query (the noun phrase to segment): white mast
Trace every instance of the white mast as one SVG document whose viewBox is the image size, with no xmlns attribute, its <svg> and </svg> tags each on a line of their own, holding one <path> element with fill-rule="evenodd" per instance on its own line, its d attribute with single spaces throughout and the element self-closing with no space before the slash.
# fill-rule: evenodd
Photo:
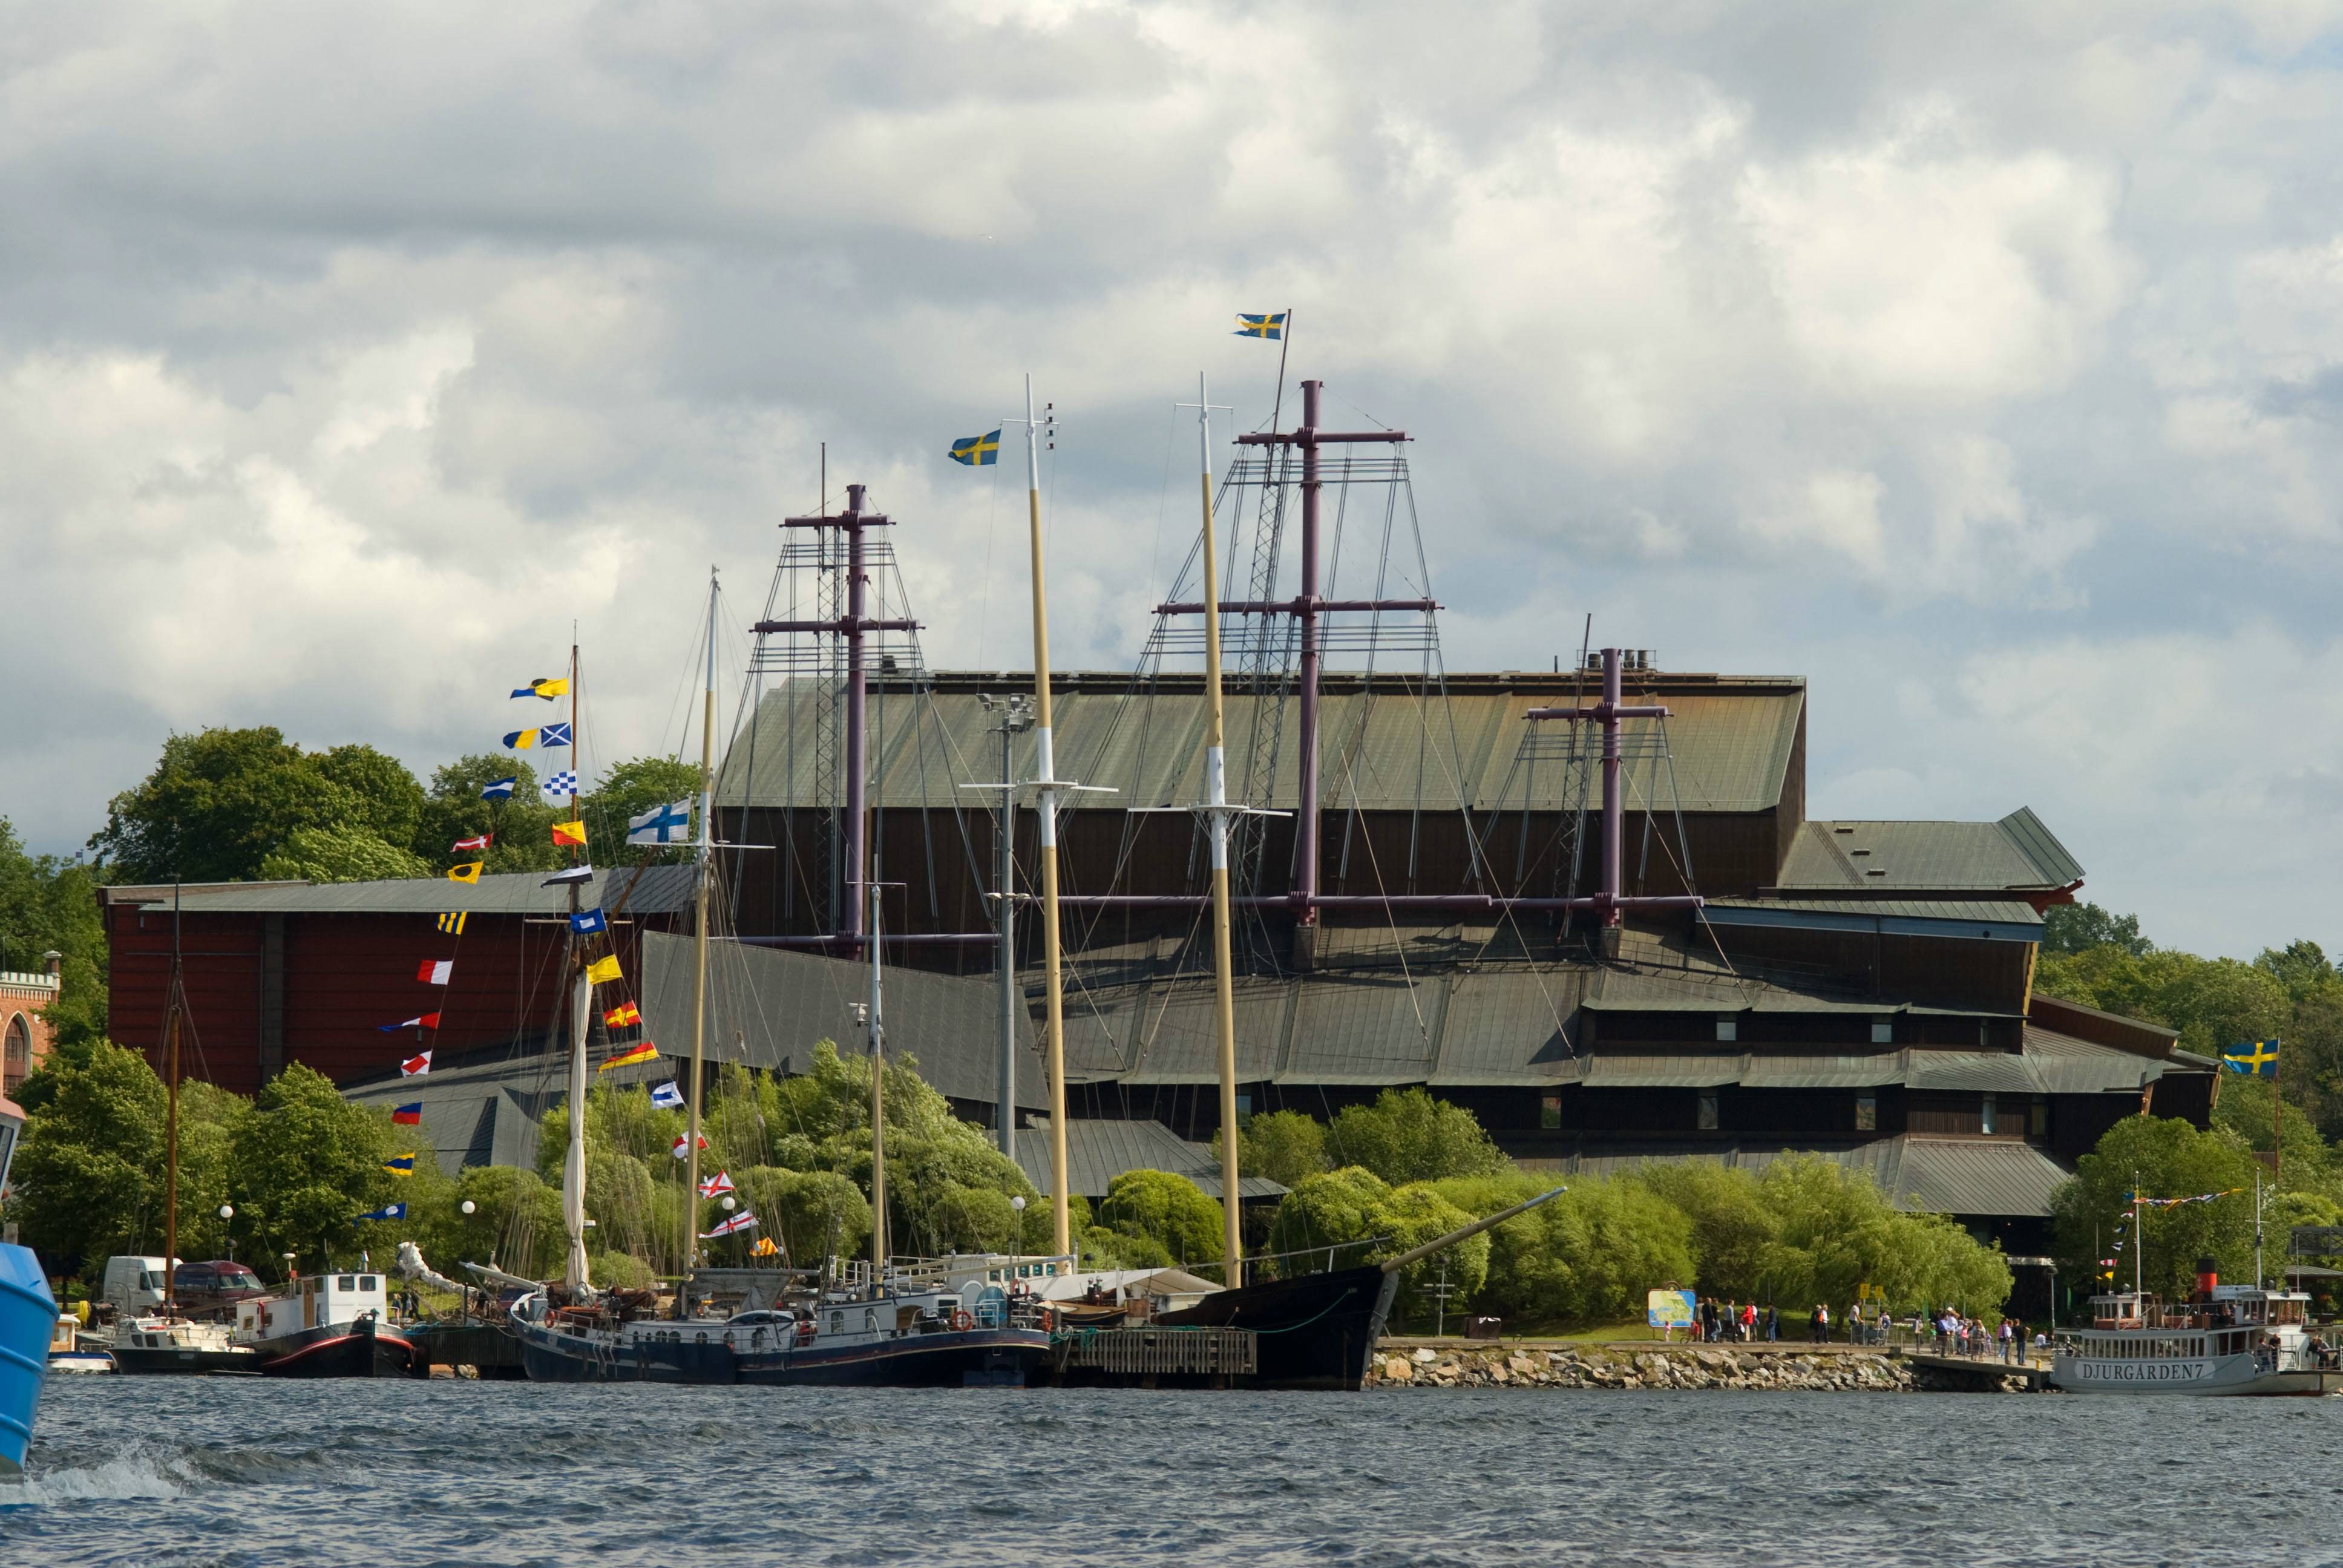
<svg viewBox="0 0 2343 1568">
<path fill-rule="evenodd" d="M 689 1269 L 698 1259 L 703 1054 L 706 1027 L 709 890 L 709 887 L 712 844 L 712 742 L 715 710 L 715 649 L 718 590 L 717 568 L 712 566 L 709 599 L 699 800 L 700 819 L 697 859 L 694 940 L 695 993 L 689 1082 L 688 1183 L 685 1209 L 684 1266 Z"/>
<path fill-rule="evenodd" d="M 1063 1043 L 1063 1020 L 1056 823 L 1058 783 L 1054 771 L 1051 679 L 1039 478 L 1040 427 L 1034 417 L 1031 375 L 1025 376 L 1027 442 L 1029 459 L 1029 522 L 1034 650 L 1036 775 L 1046 1009 L 1045 1057 L 1050 1111 L 1054 1253 L 1071 1254 Z"/>
<path fill-rule="evenodd" d="M 1232 809 L 1226 798 L 1222 656 L 1208 393 L 1205 374 L 1200 371 L 1198 413 L 1202 537 L 1202 588 L 1208 730 L 1206 739 L 1206 813 L 1210 833 L 1216 1030 L 1221 1114 L 1224 1283 L 1232 1289 L 1242 1283 L 1239 1138 L 1233 1012 L 1229 826 Z"/>
<path fill-rule="evenodd" d="M 874 879 L 868 883 L 870 964 L 870 996 L 867 1011 L 870 1050 L 872 1073 L 873 1158 L 871 1185 L 873 1224 L 871 1245 L 871 1295 L 878 1296 L 890 1251 L 886 1191 L 884 1136 L 884 1046 L 881 909 L 880 887 Z"/>
<path fill-rule="evenodd" d="M 568 1245 L 564 1282 L 574 1297 L 581 1298 L 590 1293 L 585 1242 L 585 1124 L 587 1081 L 586 1053 L 592 987 L 581 970 L 574 980 L 570 1015 L 571 1058 L 569 1067 L 569 1140 L 563 1168 L 562 1208 Z"/>
</svg>

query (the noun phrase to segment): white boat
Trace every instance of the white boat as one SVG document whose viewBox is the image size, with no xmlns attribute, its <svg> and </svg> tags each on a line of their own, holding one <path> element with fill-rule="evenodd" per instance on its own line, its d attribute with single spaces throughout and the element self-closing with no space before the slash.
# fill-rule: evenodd
<svg viewBox="0 0 2343 1568">
<path fill-rule="evenodd" d="M 113 1372 L 116 1369 L 113 1358 L 92 1335 L 90 1345 L 85 1347 L 79 1320 L 69 1314 L 60 1314 L 53 1327 L 46 1359 L 48 1370 L 54 1372 Z"/>
<path fill-rule="evenodd" d="M 2312 1336 L 2306 1323 L 2308 1298 L 2305 1293 L 2219 1283 L 2209 1270 L 2199 1272 L 2199 1289 L 2187 1302 L 2169 1304 L 2138 1290 L 2093 1296 L 2093 1325 L 2062 1333 L 2056 1342 L 2051 1376 L 2053 1386 L 2076 1392 L 2226 1396 L 2314 1395 L 2343 1388 L 2343 1365 L 2334 1351 Z"/>
</svg>

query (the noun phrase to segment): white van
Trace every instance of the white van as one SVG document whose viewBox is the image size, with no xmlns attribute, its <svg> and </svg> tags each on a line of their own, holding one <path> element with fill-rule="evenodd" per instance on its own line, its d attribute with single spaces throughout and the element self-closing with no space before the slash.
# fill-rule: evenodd
<svg viewBox="0 0 2343 1568">
<path fill-rule="evenodd" d="M 121 1317 L 144 1316 L 159 1310 L 166 1298 L 166 1260 L 158 1256 L 115 1256 L 106 1260 L 101 1301 Z"/>
</svg>

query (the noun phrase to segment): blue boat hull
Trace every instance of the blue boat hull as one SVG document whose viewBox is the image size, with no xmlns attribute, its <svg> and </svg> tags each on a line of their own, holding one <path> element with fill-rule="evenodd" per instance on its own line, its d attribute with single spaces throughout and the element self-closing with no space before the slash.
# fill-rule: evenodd
<svg viewBox="0 0 2343 1568">
<path fill-rule="evenodd" d="M 48 1368 L 48 1347 L 58 1312 L 36 1255 L 22 1246 L 0 1243 L 0 1477 L 21 1475 Z"/>
</svg>

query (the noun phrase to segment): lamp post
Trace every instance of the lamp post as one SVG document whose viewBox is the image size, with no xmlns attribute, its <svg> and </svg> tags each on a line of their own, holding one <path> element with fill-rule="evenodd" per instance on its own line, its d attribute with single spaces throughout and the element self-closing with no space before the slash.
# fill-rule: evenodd
<svg viewBox="0 0 2343 1568">
<path fill-rule="evenodd" d="M 227 1261 L 233 1261 L 233 1234 L 225 1230 L 226 1222 L 233 1219 L 235 1211 L 231 1204 L 224 1203 L 218 1207 L 217 1214 L 224 1225 Z"/>
</svg>

